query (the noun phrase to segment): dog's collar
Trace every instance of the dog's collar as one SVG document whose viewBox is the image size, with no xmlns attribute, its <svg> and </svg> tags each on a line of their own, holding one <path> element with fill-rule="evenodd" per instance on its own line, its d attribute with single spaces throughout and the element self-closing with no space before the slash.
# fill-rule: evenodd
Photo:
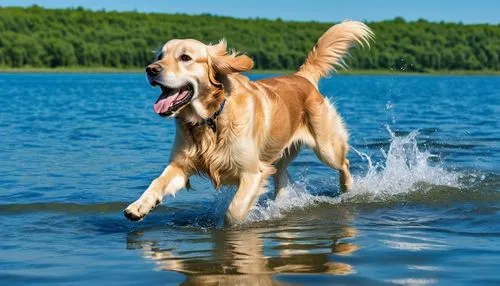
<svg viewBox="0 0 500 286">
<path fill-rule="evenodd" d="M 195 127 L 199 127 L 207 125 L 208 126 L 212 129 L 213 132 L 216 132 L 216 121 L 218 117 L 222 112 L 226 102 L 226 99 L 224 99 L 221 103 L 218 110 L 214 113 L 212 117 L 203 120 L 203 121 L 189 125 L 189 129 L 191 130 L 195 128 Z"/>
</svg>

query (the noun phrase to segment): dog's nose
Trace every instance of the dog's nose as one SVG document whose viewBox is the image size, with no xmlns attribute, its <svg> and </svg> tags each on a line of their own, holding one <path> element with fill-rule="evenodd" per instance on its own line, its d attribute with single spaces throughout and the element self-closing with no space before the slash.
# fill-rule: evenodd
<svg viewBox="0 0 500 286">
<path fill-rule="evenodd" d="M 159 64 L 154 63 L 146 67 L 145 72 L 146 70 L 147 75 L 152 76 L 158 75 L 163 69 L 163 67 Z"/>
</svg>

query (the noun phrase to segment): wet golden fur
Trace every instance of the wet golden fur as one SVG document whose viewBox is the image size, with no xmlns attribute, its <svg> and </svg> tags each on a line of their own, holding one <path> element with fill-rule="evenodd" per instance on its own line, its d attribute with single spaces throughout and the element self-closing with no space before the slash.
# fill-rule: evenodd
<svg viewBox="0 0 500 286">
<path fill-rule="evenodd" d="M 182 107 L 173 114 L 176 121 L 176 137 L 169 165 L 160 177 L 155 180 L 141 197 L 125 210 L 125 215 L 132 219 L 142 219 L 154 206 L 162 201 L 164 195 L 173 194 L 187 185 L 189 177 L 194 174 L 203 174 L 208 176 L 217 188 L 231 183 L 239 186 L 226 217 L 228 222 L 238 222 L 244 219 L 263 190 L 268 177 L 273 175 L 277 197 L 286 190 L 287 178 L 286 168 L 303 146 L 312 148 L 323 163 L 339 171 L 341 190 L 348 190 L 353 183 L 349 170 L 349 162 L 346 157 L 348 150 L 348 135 L 341 118 L 332 105 L 320 93 L 317 87 L 319 79 L 327 74 L 336 66 L 344 66 L 343 57 L 353 45 L 367 43 L 373 35 L 368 27 L 360 22 L 346 21 L 331 28 L 322 36 L 296 74 L 252 81 L 240 73 L 251 69 L 254 63 L 248 56 L 227 52 L 225 40 L 213 46 L 193 40 L 171 40 L 162 48 L 163 57 L 153 64 L 164 68 L 160 79 L 173 86 L 179 86 L 188 82 L 194 84 L 196 92 L 190 103 Z M 218 109 L 224 98 L 227 102 L 216 122 L 216 132 L 207 126 L 189 127 L 211 117 Z M 180 61 L 179 56 L 188 54 L 192 60 L 187 62 Z"/>
</svg>

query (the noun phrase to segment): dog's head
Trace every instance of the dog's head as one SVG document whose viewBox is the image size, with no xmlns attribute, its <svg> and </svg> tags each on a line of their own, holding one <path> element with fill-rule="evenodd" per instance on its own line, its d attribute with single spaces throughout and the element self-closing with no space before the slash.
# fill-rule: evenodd
<svg viewBox="0 0 500 286">
<path fill-rule="evenodd" d="M 223 84 L 227 75 L 237 72 L 249 71 L 253 66 L 253 61 L 247 56 L 227 52 L 225 39 L 214 45 L 206 45 L 198 41 L 190 39 L 183 40 L 175 39 L 166 43 L 158 53 L 155 62 L 146 67 L 146 72 L 149 83 L 153 86 L 160 86 L 162 93 L 154 105 L 155 112 L 162 116 L 176 116 L 184 111 L 193 114 L 183 115 L 191 118 L 189 120 L 194 121 L 198 118 L 207 118 L 211 116 L 210 111 L 215 103 L 221 101 L 218 97 L 222 96 Z M 193 108 L 184 108 L 189 106 Z"/>
</svg>

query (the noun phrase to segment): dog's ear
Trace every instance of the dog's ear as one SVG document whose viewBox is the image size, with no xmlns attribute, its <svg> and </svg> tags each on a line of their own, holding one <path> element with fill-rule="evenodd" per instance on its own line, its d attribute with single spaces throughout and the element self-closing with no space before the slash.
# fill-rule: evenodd
<svg viewBox="0 0 500 286">
<path fill-rule="evenodd" d="M 251 70 L 253 67 L 254 63 L 252 59 L 246 55 L 241 55 L 229 54 L 222 56 L 217 56 L 212 58 L 212 65 L 216 72 L 227 75 L 232 73 L 239 72 L 243 72 Z"/>
<path fill-rule="evenodd" d="M 254 64 L 253 60 L 246 55 L 239 55 L 235 52 L 229 53 L 227 51 L 227 45 L 225 39 L 223 39 L 217 44 L 208 46 L 208 54 L 209 76 L 211 82 L 216 85 L 220 85 L 217 79 L 218 75 L 226 75 L 237 72 L 242 72 L 251 70 Z"/>
</svg>

